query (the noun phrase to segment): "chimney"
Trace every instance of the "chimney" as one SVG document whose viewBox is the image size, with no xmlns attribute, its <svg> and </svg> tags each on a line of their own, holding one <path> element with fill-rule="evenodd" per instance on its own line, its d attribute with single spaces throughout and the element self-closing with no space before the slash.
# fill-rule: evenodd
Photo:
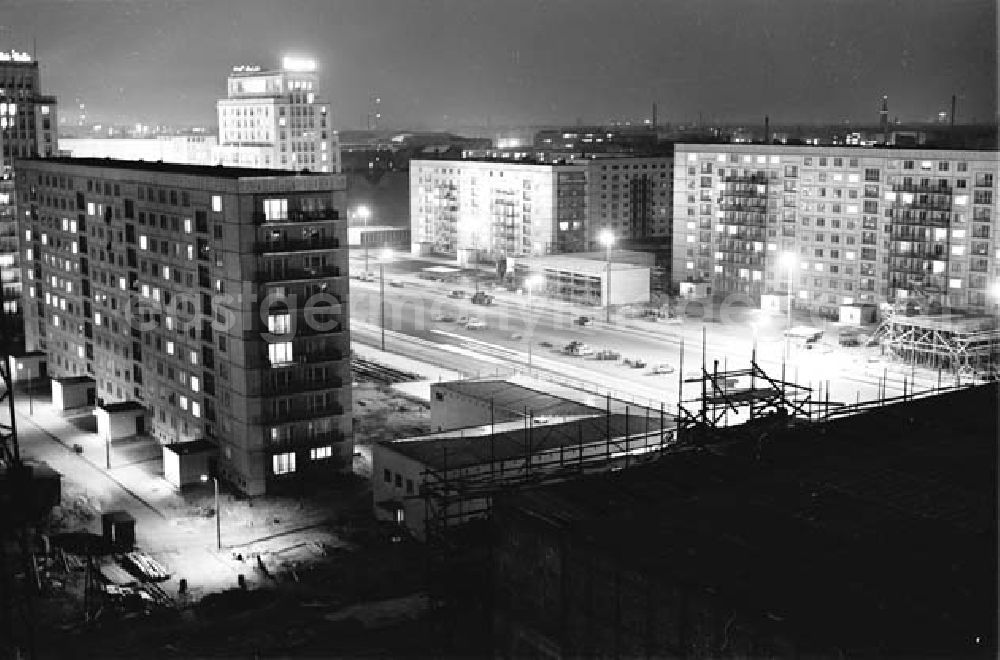
<svg viewBox="0 0 1000 660">
<path fill-rule="evenodd" d="M 657 104 L 654 102 L 652 105 L 652 127 L 654 131 L 657 127 Z"/>
<path fill-rule="evenodd" d="M 771 141 L 770 139 L 769 120 L 769 116 L 765 116 L 764 129 L 764 136 L 763 143 L 768 145 Z"/>
<path fill-rule="evenodd" d="M 950 117 L 950 130 L 953 138 L 954 129 L 955 125 L 956 103 L 956 95 L 953 94 L 951 97 L 951 109 L 949 119 Z"/>
<path fill-rule="evenodd" d="M 883 95 L 881 108 L 879 113 L 880 117 L 880 127 L 882 135 L 882 143 L 887 144 L 889 140 L 889 120 L 887 95 Z"/>
</svg>

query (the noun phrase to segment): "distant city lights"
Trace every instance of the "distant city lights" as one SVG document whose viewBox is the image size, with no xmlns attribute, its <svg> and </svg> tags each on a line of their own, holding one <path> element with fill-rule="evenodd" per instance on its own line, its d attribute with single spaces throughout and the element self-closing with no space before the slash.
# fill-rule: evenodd
<svg viewBox="0 0 1000 660">
<path fill-rule="evenodd" d="M 0 52 L 0 62 L 33 62 L 32 58 L 28 53 L 12 50 L 8 52 Z"/>
</svg>

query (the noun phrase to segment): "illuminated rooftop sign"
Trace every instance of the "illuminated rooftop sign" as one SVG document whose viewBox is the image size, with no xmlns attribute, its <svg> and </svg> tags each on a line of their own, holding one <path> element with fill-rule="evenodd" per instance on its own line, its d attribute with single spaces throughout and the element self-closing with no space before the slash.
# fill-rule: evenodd
<svg viewBox="0 0 1000 660">
<path fill-rule="evenodd" d="M 9 52 L 0 52 L 0 62 L 32 62 L 31 56 L 26 53 L 13 50 Z"/>
<path fill-rule="evenodd" d="M 232 72 L 237 73 L 252 73 L 259 72 L 262 68 L 258 65 L 238 65 L 232 67 Z"/>
<path fill-rule="evenodd" d="M 283 69 L 288 71 L 303 72 L 312 72 L 316 70 L 316 63 L 314 60 L 305 58 L 289 56 L 285 56 L 282 61 Z"/>
</svg>

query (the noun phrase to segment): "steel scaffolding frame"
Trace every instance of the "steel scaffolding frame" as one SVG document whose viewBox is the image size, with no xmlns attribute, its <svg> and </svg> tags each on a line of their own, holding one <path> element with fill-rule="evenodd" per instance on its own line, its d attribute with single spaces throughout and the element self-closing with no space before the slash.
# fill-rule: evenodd
<svg viewBox="0 0 1000 660">
<path fill-rule="evenodd" d="M 968 373 L 989 369 L 996 364 L 1000 347 L 1000 329 L 994 317 L 912 316 L 893 314 L 882 323 L 869 341 L 869 345 L 880 344 L 891 356 L 910 364 L 946 369 L 959 373 Z"/>
</svg>

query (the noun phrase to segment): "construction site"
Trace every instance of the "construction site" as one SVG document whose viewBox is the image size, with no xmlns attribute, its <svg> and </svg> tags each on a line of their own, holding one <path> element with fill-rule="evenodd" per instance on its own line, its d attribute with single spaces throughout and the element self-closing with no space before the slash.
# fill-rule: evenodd
<svg viewBox="0 0 1000 660">
<path fill-rule="evenodd" d="M 886 317 L 869 339 L 869 345 L 881 345 L 889 355 L 905 363 L 938 370 L 964 377 L 980 375 L 995 377 L 1000 353 L 1000 326 L 996 317 L 990 316 L 973 317 L 951 314 L 929 315 L 910 315 L 896 311 Z"/>
</svg>

